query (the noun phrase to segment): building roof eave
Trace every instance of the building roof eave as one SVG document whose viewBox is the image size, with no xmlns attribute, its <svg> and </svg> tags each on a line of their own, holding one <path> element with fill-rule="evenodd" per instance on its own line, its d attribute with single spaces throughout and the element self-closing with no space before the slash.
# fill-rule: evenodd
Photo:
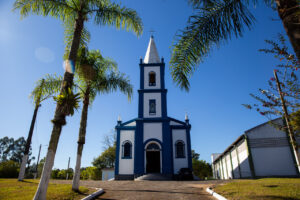
<svg viewBox="0 0 300 200">
<path fill-rule="evenodd" d="M 214 164 L 222 157 L 227 153 L 236 145 L 246 137 L 246 133 L 245 133 L 241 135 L 229 146 L 229 147 L 225 149 L 225 151 L 218 156 L 214 161 L 213 164 Z"/>
<path fill-rule="evenodd" d="M 178 120 L 174 118 L 169 117 L 167 118 L 171 120 L 169 121 L 174 121 L 183 125 L 186 125 L 186 122 Z"/>
</svg>

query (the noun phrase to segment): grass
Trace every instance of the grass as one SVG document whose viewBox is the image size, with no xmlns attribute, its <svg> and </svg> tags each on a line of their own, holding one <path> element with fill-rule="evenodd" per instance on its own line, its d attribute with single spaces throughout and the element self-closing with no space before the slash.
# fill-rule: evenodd
<svg viewBox="0 0 300 200">
<path fill-rule="evenodd" d="M 219 185 L 214 188 L 214 191 L 223 196 L 229 200 L 251 200 L 255 199 L 264 200 L 300 200 L 300 178 L 262 178 L 264 179 L 248 180 L 235 180 L 229 183 L 223 185 Z"/>
<path fill-rule="evenodd" d="M 31 200 L 33 197 L 36 191 L 39 181 L 40 180 L 31 180 L 31 179 L 20 182 L 16 179 L 0 179 L 0 200 L 4 199 L 15 200 Z M 71 189 L 71 185 L 69 184 L 56 184 L 50 183 L 49 186 L 47 193 L 47 200 L 60 200 L 79 199 L 83 198 L 88 195 L 94 191 L 85 187 L 81 187 L 79 188 L 80 192 L 78 193 L 72 191 Z"/>
</svg>

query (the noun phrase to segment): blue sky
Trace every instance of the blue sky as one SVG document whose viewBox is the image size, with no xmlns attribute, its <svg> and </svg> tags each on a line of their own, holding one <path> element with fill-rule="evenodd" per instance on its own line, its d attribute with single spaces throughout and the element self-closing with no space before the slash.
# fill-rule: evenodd
<svg viewBox="0 0 300 200">
<path fill-rule="evenodd" d="M 103 55 L 114 59 L 119 64 L 119 70 L 125 73 L 129 76 L 134 87 L 134 95 L 132 101 L 128 102 L 127 97 L 119 92 L 103 96 L 98 96 L 89 111 L 86 143 L 83 151 L 82 166 L 90 166 L 93 159 L 103 151 L 103 137 L 114 129 L 119 114 L 124 122 L 137 116 L 137 90 L 139 86 L 139 57 L 144 57 L 149 40 L 151 29 L 155 30 L 154 35 L 159 54 L 164 57 L 167 65 L 166 70 L 166 77 L 168 116 L 184 121 L 185 112 L 188 113 L 192 127 L 191 133 L 192 147 L 200 154 L 200 158 L 209 161 L 211 153 L 221 152 L 246 130 L 268 120 L 253 111 L 246 110 L 241 104 L 254 102 L 248 94 L 260 88 L 266 87 L 267 81 L 272 75 L 272 70 L 276 63 L 273 57 L 259 52 L 258 49 L 266 47 L 264 39 L 275 39 L 278 33 L 284 33 L 282 23 L 278 19 L 277 13 L 261 4 L 254 8 L 250 8 L 257 20 L 251 31 L 246 30 L 242 38 L 235 38 L 214 49 L 191 78 L 191 88 L 189 93 L 182 91 L 172 82 L 168 66 L 171 53 L 170 47 L 177 30 L 184 27 L 192 10 L 188 5 L 186 0 L 122 0 L 122 4 L 137 11 L 144 23 L 144 34 L 138 38 L 132 33 L 109 27 L 100 27 L 93 24 L 86 24 L 91 33 L 90 49 L 99 49 Z M 64 71 L 62 58 L 64 49 L 63 34 L 63 28 L 60 21 L 49 17 L 31 16 L 21 20 L 18 12 L 11 12 L 13 0 L 0 1 L 0 86 L 1 96 L 0 100 L 1 114 L 0 138 L 7 136 L 17 138 L 23 136 L 27 138 L 29 128 L 34 108 L 32 102 L 28 97 L 34 86 L 34 82 L 48 73 L 62 75 Z M 77 143 L 80 115 L 80 110 L 72 117 L 67 117 L 67 124 L 63 129 L 60 139 L 55 160 L 54 167 L 59 168 L 66 168 L 68 157 L 71 156 L 71 168 L 75 166 Z M 52 127 L 50 120 L 54 117 L 55 103 L 51 99 L 44 102 L 39 111 L 32 142 L 33 155 L 37 156 L 39 144 L 48 145 Z M 41 156 L 45 156 L 47 146 L 43 146 Z"/>
</svg>

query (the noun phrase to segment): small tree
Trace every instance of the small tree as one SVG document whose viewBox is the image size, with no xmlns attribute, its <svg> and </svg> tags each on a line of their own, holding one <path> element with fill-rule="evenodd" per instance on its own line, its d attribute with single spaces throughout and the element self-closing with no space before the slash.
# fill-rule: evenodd
<svg viewBox="0 0 300 200">
<path fill-rule="evenodd" d="M 293 153 L 295 157 L 296 162 L 298 171 L 300 170 L 299 162 L 300 158 L 297 141 L 295 135 L 299 134 L 300 120 L 300 86 L 298 76 L 296 72 L 299 67 L 299 63 L 294 55 L 288 52 L 288 48 L 285 44 L 285 38 L 281 35 L 279 35 L 280 45 L 273 41 L 266 40 L 266 42 L 271 45 L 272 49 L 261 49 L 260 51 L 273 54 L 275 58 L 279 59 L 280 63 L 274 71 L 275 78 L 272 77 L 269 81 L 269 89 L 259 89 L 260 95 L 249 94 L 260 103 L 251 105 L 247 104 L 244 104 L 245 107 L 249 109 L 254 109 L 262 115 L 268 117 L 271 123 L 277 127 L 285 131 L 288 135 L 293 149 Z M 283 124 L 275 124 L 271 119 L 277 116 L 282 117 L 285 119 Z M 290 119 L 289 114 L 290 113 L 292 114 Z"/>
<path fill-rule="evenodd" d="M 112 146 L 116 145 L 116 132 L 115 130 L 111 130 L 108 134 L 105 135 L 103 141 L 102 140 L 103 148 L 104 150 L 108 149 L 110 147 L 114 147 Z"/>
<path fill-rule="evenodd" d="M 13 148 L 14 142 L 14 138 L 10 138 L 6 136 L 6 137 L 1 138 L 0 141 L 0 162 L 7 161 L 9 158 L 10 157 L 11 151 Z"/>
<path fill-rule="evenodd" d="M 195 175 L 201 179 L 203 179 L 207 178 L 212 177 L 212 169 L 210 164 L 203 160 L 201 160 L 199 159 L 200 155 L 193 150 L 192 151 L 192 161 L 193 171 L 194 175 Z"/>
<path fill-rule="evenodd" d="M 106 168 L 110 168 L 114 167 L 115 161 L 115 159 L 116 145 L 115 145 L 111 147 L 108 147 L 104 152 L 103 151 L 99 157 L 95 158 L 93 162 L 92 161 L 93 166 L 94 166 L 100 169 Z"/>
<path fill-rule="evenodd" d="M 14 138 L 8 138 L 7 136 L 0 139 L 0 162 L 2 162 L 10 160 L 17 162 L 19 164 L 21 164 L 23 155 L 24 155 L 24 151 L 26 144 L 24 137 L 21 137 L 15 140 Z M 32 153 L 31 149 L 30 147 L 28 154 L 29 159 L 28 159 L 26 164 L 30 165 L 31 161 L 35 159 L 35 157 L 30 157 Z"/>
<path fill-rule="evenodd" d="M 266 40 L 266 43 L 270 45 L 272 48 L 264 49 L 260 49 L 259 51 L 269 54 L 273 54 L 275 58 L 279 60 L 279 64 L 275 67 L 279 78 L 282 91 L 286 104 L 288 112 L 293 114 L 292 120 L 291 124 L 296 131 L 299 126 L 299 118 L 296 117 L 299 115 L 300 103 L 300 89 L 299 80 L 297 72 L 299 65 L 296 58 L 294 54 L 290 53 L 285 43 L 285 38 L 281 34 L 278 36 L 280 44 L 270 40 Z M 269 121 L 275 118 L 273 117 L 283 117 L 282 105 L 275 80 L 272 76 L 268 82 L 269 87 L 266 89 L 259 89 L 259 94 L 249 94 L 259 103 L 249 104 L 243 104 L 246 108 L 255 110 L 261 115 L 267 117 Z M 287 127 L 277 124 L 273 124 L 280 128 L 284 129 Z"/>
</svg>

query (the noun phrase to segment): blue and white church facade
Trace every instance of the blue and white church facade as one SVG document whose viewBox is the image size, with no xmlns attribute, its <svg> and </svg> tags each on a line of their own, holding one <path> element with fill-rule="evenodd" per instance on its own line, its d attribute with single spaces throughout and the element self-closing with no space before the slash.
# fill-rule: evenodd
<svg viewBox="0 0 300 200">
<path fill-rule="evenodd" d="M 138 111 L 138 117 L 126 122 L 122 122 L 120 118 L 116 127 L 117 135 L 115 173 L 115 180 L 131 180 L 145 174 L 154 173 L 159 173 L 165 176 L 172 177 L 177 174 L 181 168 L 188 168 L 192 171 L 191 145 L 190 136 L 191 126 L 187 114 L 184 122 L 167 116 L 167 90 L 165 87 L 165 67 L 164 58 L 160 59 L 156 47 L 153 37 L 151 37 L 144 60 L 140 59 L 140 88 L 138 91 L 139 96 Z"/>
</svg>

